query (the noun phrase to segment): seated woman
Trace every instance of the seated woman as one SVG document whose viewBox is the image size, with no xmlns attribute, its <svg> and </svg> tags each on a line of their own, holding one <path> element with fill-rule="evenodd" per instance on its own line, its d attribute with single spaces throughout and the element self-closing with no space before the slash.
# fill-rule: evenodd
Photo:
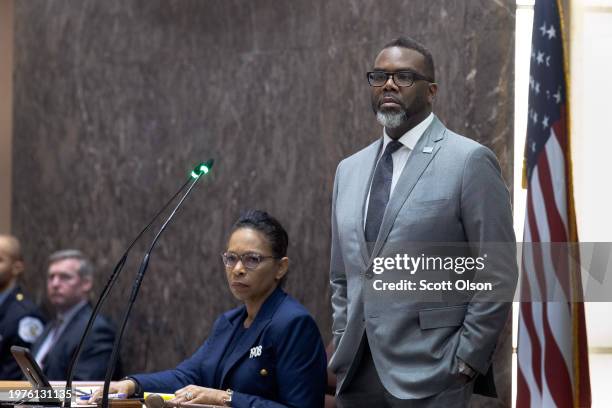
<svg viewBox="0 0 612 408">
<path fill-rule="evenodd" d="M 196 353 L 173 369 L 156 373 L 132 375 L 121 381 L 111 383 L 110 392 L 137 395 L 144 391 L 176 394 L 173 402 L 225 405 L 239 408 L 256 407 L 323 407 L 326 384 L 326 353 L 316 323 L 303 306 L 280 288 L 287 272 L 289 260 L 286 255 L 288 243 L 287 233 L 277 220 L 262 211 L 252 210 L 243 214 L 233 226 L 226 250 L 222 256 L 230 292 L 245 305 L 222 314 L 214 324 L 209 337 Z M 98 399 L 102 391 L 98 390 L 92 400 Z"/>
</svg>

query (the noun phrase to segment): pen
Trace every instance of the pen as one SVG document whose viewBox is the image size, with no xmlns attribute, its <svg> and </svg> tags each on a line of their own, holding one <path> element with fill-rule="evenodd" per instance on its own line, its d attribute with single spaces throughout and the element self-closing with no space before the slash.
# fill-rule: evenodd
<svg viewBox="0 0 612 408">
<path fill-rule="evenodd" d="M 127 398 L 127 394 L 125 393 L 115 393 L 111 394 L 108 394 L 108 398 L 111 399 L 125 399 Z M 84 400 L 90 399 L 92 395 L 83 395 L 79 396 L 79 399 Z"/>
<path fill-rule="evenodd" d="M 79 395 L 90 395 L 91 397 L 91 391 L 87 392 L 84 391 L 79 389 L 75 389 L 75 392 Z"/>
</svg>

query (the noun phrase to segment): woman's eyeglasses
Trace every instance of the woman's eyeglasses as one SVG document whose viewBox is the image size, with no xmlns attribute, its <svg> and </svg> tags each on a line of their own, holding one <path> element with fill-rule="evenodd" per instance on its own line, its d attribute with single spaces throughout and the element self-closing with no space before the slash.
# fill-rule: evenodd
<svg viewBox="0 0 612 408">
<path fill-rule="evenodd" d="M 269 258 L 276 259 L 276 257 L 272 256 L 266 256 L 256 253 L 251 252 L 245 253 L 240 255 L 233 252 L 225 252 L 220 255 L 226 268 L 234 268 L 240 259 L 242 264 L 246 269 L 251 270 L 256 269 L 264 260 Z"/>
</svg>

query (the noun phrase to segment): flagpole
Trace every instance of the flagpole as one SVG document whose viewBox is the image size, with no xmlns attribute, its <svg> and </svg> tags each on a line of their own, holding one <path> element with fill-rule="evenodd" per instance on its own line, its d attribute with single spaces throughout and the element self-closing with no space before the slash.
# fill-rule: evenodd
<svg viewBox="0 0 612 408">
<path fill-rule="evenodd" d="M 578 248 L 578 235 L 576 217 L 573 182 L 572 137 L 571 93 L 569 53 L 569 39 L 562 0 L 556 0 L 559 14 L 563 54 L 564 72 L 564 77 L 566 88 L 566 119 L 567 149 L 565 153 L 567 168 L 566 172 L 567 188 L 569 247 L 572 260 L 570 264 L 570 279 L 572 292 L 570 296 L 572 316 L 572 341 L 574 381 L 574 407 L 580 408 L 582 395 L 581 372 L 582 367 L 580 354 L 581 350 L 580 344 L 581 334 L 579 320 L 581 311 L 584 315 L 584 307 L 581 281 L 579 280 L 580 264 L 580 254 Z"/>
</svg>

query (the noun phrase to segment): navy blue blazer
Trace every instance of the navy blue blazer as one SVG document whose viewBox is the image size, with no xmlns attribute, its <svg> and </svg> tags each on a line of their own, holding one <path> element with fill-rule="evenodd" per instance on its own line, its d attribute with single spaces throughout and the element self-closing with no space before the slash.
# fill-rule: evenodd
<svg viewBox="0 0 612 408">
<path fill-rule="evenodd" d="M 215 383 L 215 373 L 231 340 L 246 315 L 245 305 L 227 312 L 217 319 L 208 338 L 195 354 L 178 365 L 175 369 L 149 374 L 139 374 L 130 377 L 138 382 L 144 391 L 170 393 L 190 384 L 212 388 L 233 390 L 232 407 L 293 407 L 316 408 L 323 407 L 327 372 L 326 354 L 320 334 L 315 322 L 306 309 L 296 300 L 278 288 L 265 301 L 248 330 L 243 335 L 231 354 L 224 361 L 220 382 Z"/>
</svg>

